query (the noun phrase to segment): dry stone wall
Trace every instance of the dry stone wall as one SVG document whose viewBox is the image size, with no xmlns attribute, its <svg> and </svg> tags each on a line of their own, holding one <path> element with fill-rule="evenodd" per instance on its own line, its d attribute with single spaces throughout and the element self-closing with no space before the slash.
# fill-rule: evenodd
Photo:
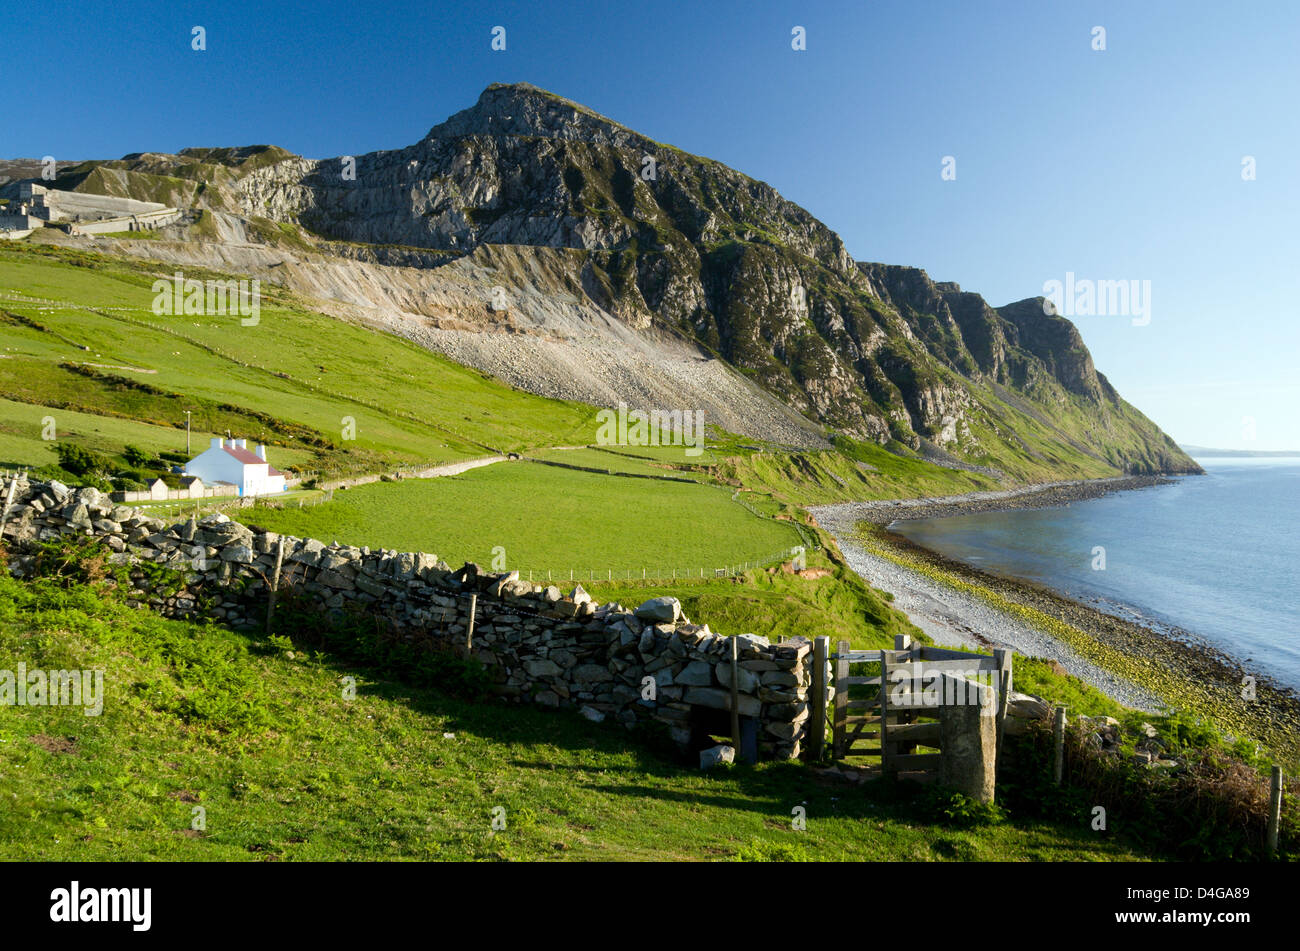
<svg viewBox="0 0 1300 951">
<path fill-rule="evenodd" d="M 520 580 L 515 572 L 487 573 L 471 563 L 455 570 L 433 555 L 330 544 L 257 530 L 218 514 L 171 524 L 115 502 L 92 488 L 72 489 L 57 482 L 30 482 L 22 477 L 5 481 L 2 537 L 10 550 L 10 571 L 19 578 L 32 574 L 39 543 L 69 535 L 93 537 L 105 543 L 113 564 L 132 566 L 150 562 L 181 571 L 185 583 L 177 590 L 161 590 L 142 567 L 129 573 L 135 589 L 127 593 L 137 604 L 177 618 L 195 618 L 201 611 L 236 627 L 257 628 L 264 620 L 275 559 L 282 557 L 280 582 L 329 611 L 344 611 L 350 604 L 390 620 L 399 635 L 418 645 L 464 647 L 491 672 L 497 694 L 513 701 L 574 708 L 592 720 L 611 718 L 630 728 L 647 720 L 664 724 L 683 749 L 691 743 L 693 727 L 718 734 L 717 715 L 730 711 L 732 674 L 730 639 L 684 617 L 675 598 L 656 598 L 632 610 L 615 603 L 597 604 L 579 586 L 569 593 Z M 760 757 L 793 758 L 801 754 L 809 721 L 812 645 L 802 638 L 774 645 L 756 634 L 738 634 L 738 714 L 753 721 Z M 471 595 L 476 604 L 471 630 Z"/>
</svg>

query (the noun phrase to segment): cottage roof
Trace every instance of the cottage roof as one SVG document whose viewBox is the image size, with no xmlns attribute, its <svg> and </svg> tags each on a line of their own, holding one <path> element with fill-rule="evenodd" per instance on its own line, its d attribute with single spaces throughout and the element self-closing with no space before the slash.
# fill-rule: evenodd
<svg viewBox="0 0 1300 951">
<path fill-rule="evenodd" d="M 232 456 L 242 463 L 256 465 L 266 464 L 266 460 L 259 457 L 254 453 L 246 449 L 234 448 L 227 446 L 223 446 L 223 451 Z"/>
<path fill-rule="evenodd" d="M 268 475 L 283 475 L 283 473 L 268 464 L 266 460 L 259 457 L 254 453 L 246 449 L 234 448 L 227 446 L 222 446 L 223 451 L 229 454 L 243 464 L 248 465 L 262 465 L 264 464 L 268 466 Z"/>
</svg>

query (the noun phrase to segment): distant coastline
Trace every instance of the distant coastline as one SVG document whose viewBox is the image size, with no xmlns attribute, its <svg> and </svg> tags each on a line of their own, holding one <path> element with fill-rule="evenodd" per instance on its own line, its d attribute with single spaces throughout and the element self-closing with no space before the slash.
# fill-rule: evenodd
<svg viewBox="0 0 1300 951">
<path fill-rule="evenodd" d="M 1181 449 L 1194 458 L 1300 458 L 1300 450 L 1240 450 L 1218 449 L 1197 446 L 1181 445 Z"/>
<path fill-rule="evenodd" d="M 815 506 L 812 510 L 852 510 L 855 521 L 863 521 L 878 525 L 886 525 L 899 520 L 925 519 L 1003 510 L 1047 508 L 1100 497 L 1116 492 L 1146 488 L 1170 483 L 1171 477 L 1164 475 L 1141 475 L 1032 484 L 1011 489 L 974 492 L 957 495 L 844 503 L 833 506 Z"/>
</svg>

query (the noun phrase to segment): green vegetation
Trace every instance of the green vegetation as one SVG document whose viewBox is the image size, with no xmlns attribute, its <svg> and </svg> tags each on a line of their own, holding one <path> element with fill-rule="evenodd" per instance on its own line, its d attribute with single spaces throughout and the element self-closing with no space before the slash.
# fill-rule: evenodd
<svg viewBox="0 0 1300 951">
<path fill-rule="evenodd" d="M 893 647 L 895 635 L 906 634 L 925 643 L 929 639 L 888 603 L 887 597 L 868 586 L 846 566 L 834 564 L 821 555 L 808 555 L 808 568 L 827 571 L 822 577 L 805 577 L 777 569 L 750 571 L 737 578 L 680 581 L 672 583 L 615 584 L 603 583 L 584 585 L 598 601 L 616 601 L 633 607 L 654 596 L 677 596 L 687 616 L 698 623 L 708 622 L 713 631 L 724 634 L 757 633 L 775 642 L 796 636 L 827 635 L 833 641 L 848 640 L 854 649 Z"/>
<path fill-rule="evenodd" d="M 0 577 L 0 668 L 105 669 L 103 715 L 88 718 L 77 707 L 14 707 L 0 721 L 0 778 L 7 804 L 0 812 L 0 851 L 9 860 L 373 860 L 380 859 L 647 860 L 1137 860 L 1142 855 L 1073 821 L 982 818 L 939 800 L 878 784 L 863 791 L 818 779 L 798 764 L 770 764 L 705 773 L 659 754 L 618 727 L 591 724 L 570 712 L 554 713 L 496 702 L 472 702 L 398 680 L 385 668 L 362 666 L 276 638 L 255 640 L 216 626 L 185 625 L 132 609 L 86 585 L 63 588 L 52 578 L 26 584 Z M 792 831 L 791 811 L 799 804 L 807 810 L 807 831 Z M 506 829 L 492 830 L 493 808 L 505 809 Z M 345 676 L 355 678 L 355 699 L 344 699 Z M 193 829 L 196 806 L 203 809 L 204 829 Z"/>
<path fill-rule="evenodd" d="M 498 546 L 504 549 L 506 566 L 511 569 L 562 572 L 606 572 L 666 568 L 693 574 L 749 560 L 767 559 L 801 542 L 791 525 L 757 517 L 730 499 L 730 492 L 722 487 L 608 476 L 525 462 L 503 463 L 435 479 L 370 484 L 335 494 L 335 501 L 307 508 L 261 509 L 244 517 L 274 531 L 374 547 L 435 553 L 450 563 L 470 560 L 489 566 Z"/>
<path fill-rule="evenodd" d="M 160 236 L 156 231 L 144 230 L 138 231 L 127 231 L 100 233 L 95 236 L 96 238 L 130 240 L 157 240 Z"/>
<path fill-rule="evenodd" d="M 707 452 L 695 457 L 686 457 L 680 448 L 668 447 L 589 447 L 578 449 L 551 449 L 527 454 L 529 458 L 616 473 L 625 473 L 661 477 L 690 478 L 702 481 L 709 481 L 707 466 L 717 458 L 716 452 Z"/>
<path fill-rule="evenodd" d="M 680 597 L 688 615 L 723 633 L 843 637 L 859 649 L 889 645 L 898 633 L 925 636 L 843 564 L 831 538 L 806 523 L 802 505 L 842 500 L 949 494 L 1001 487 L 994 475 L 933 466 L 897 442 L 888 449 L 835 435 L 833 451 L 793 452 L 711 429 L 708 451 L 692 458 L 679 447 L 557 449 L 594 441 L 596 408 L 526 395 L 391 336 L 315 313 L 276 288 L 264 288 L 261 320 L 155 315 L 150 307 L 157 266 L 38 245 L 0 248 L 0 466 L 27 465 L 65 480 L 138 487 L 184 459 L 184 411 L 193 413 L 195 452 L 226 431 L 270 444 L 276 467 L 341 475 L 462 459 L 504 450 L 595 472 L 525 461 L 503 463 L 440 479 L 379 483 L 336 493 L 333 501 L 303 509 L 262 507 L 230 513 L 275 531 L 491 564 L 503 548 L 506 567 L 564 582 L 572 568 L 598 599 L 634 604 L 662 593 Z M 15 808 L 0 816 L 7 857 L 294 858 L 942 858 L 1125 859 L 1134 854 L 1090 836 L 1069 810 L 1035 812 L 1021 800 L 1006 818 L 949 798 L 912 800 L 882 786 L 849 797 L 789 763 L 700 775 L 611 730 L 570 716 L 465 699 L 475 673 L 463 667 L 413 665 L 289 629 L 264 642 L 211 625 L 182 625 L 131 611 L 86 586 L 22 585 L 0 580 L 0 666 L 107 667 L 113 703 L 99 719 L 61 708 L 28 708 L 0 722 L 0 741 L 11 754 L 0 771 Z M 1015 450 L 979 460 L 1018 480 L 1114 474 L 1114 463 L 1082 449 L 1073 435 L 1089 421 L 1076 404 L 1029 425 L 990 392 L 975 391 L 991 421 L 1023 437 Z M 1017 686 L 1084 713 L 1136 717 L 1043 661 L 1017 659 Z M 986 590 L 982 595 L 1105 664 L 1117 660 L 1061 619 Z M 718 579 L 712 569 L 771 557 L 800 543 L 810 547 L 805 575 L 775 567 Z M 1197 750 L 1222 745 L 1217 732 L 1160 720 Z M 617 256 L 603 272 L 611 294 L 622 293 L 632 257 Z M 639 197 L 588 185 L 582 198 L 612 208 Z M 295 228 L 263 222 L 266 241 L 302 241 Z M 191 836 L 188 817 L 197 803 L 209 811 L 209 829 Z M 641 569 L 682 571 L 672 584 L 637 580 Z M 809 833 L 790 832 L 789 809 L 808 806 Z M 492 835 L 489 812 L 495 804 L 507 808 L 509 831 Z M 971 426 L 987 446 L 1007 443 L 978 419 Z M 357 700 L 340 699 L 342 676 L 358 678 Z"/>
<path fill-rule="evenodd" d="M 731 456 L 714 468 L 720 480 L 754 491 L 764 492 L 781 501 L 797 505 L 819 504 L 837 501 L 912 497 L 926 495 L 949 495 L 997 488 L 1001 485 L 990 476 L 959 470 L 945 469 L 921 460 L 897 455 L 877 446 L 851 442 L 842 438 L 835 441 L 842 451 L 765 452 Z"/>
<path fill-rule="evenodd" d="M 59 465 L 66 471 L 82 477 L 105 472 L 109 464 L 106 458 L 98 454 L 71 443 L 59 443 L 54 447 L 59 458 Z"/>
<path fill-rule="evenodd" d="M 0 396 L 41 408 L 61 423 L 66 412 L 118 417 L 156 426 L 183 426 L 187 409 L 193 412 L 194 437 L 202 447 L 209 435 L 230 431 L 289 451 L 304 450 L 312 468 L 339 473 L 370 471 L 403 463 L 437 462 L 484 454 L 488 448 L 510 450 L 588 442 L 595 430 L 593 407 L 527 395 L 393 336 L 311 312 L 275 288 L 264 286 L 258 324 L 244 327 L 237 316 L 154 315 L 152 282 L 171 276 L 160 266 L 51 247 L 0 247 L 0 320 L 6 350 L 0 364 Z M 49 464 L 49 449 L 38 428 L 0 433 L 1 464 Z M 229 279 L 222 275 L 189 268 L 186 278 Z M 148 440 L 133 430 L 128 441 L 145 445 Z"/>
<path fill-rule="evenodd" d="M 1093 816 L 1098 806 L 1105 810 L 1107 828 L 1124 830 L 1124 840 L 1151 854 L 1166 855 L 1184 861 L 1265 861 L 1267 783 L 1260 771 L 1266 764 L 1246 743 L 1227 744 L 1216 730 L 1191 716 L 1178 715 L 1151 719 L 1179 766 L 1175 769 L 1136 767 L 1129 762 L 1134 751 L 1132 732 L 1117 753 L 1102 752 L 1090 738 L 1096 736 L 1076 723 L 1067 728 L 1065 749 L 1067 783 L 1058 789 L 1050 780 L 1056 745 L 1046 721 L 1032 726 L 1028 734 L 1007 747 L 999 771 L 999 805 L 1018 817 L 1067 822 Z M 1283 862 L 1300 860 L 1300 818 L 1294 809 L 1282 809 L 1277 858 Z M 1290 780 L 1289 798 L 1300 792 L 1300 782 Z"/>
</svg>

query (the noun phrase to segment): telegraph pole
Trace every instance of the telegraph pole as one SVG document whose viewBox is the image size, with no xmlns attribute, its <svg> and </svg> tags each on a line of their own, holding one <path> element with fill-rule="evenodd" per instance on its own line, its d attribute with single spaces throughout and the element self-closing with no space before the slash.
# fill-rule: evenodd
<svg viewBox="0 0 1300 951">
<path fill-rule="evenodd" d="M 186 431 L 187 441 L 186 450 L 187 458 L 191 451 L 190 436 L 191 411 L 184 411 L 187 418 L 186 423 Z"/>
</svg>

